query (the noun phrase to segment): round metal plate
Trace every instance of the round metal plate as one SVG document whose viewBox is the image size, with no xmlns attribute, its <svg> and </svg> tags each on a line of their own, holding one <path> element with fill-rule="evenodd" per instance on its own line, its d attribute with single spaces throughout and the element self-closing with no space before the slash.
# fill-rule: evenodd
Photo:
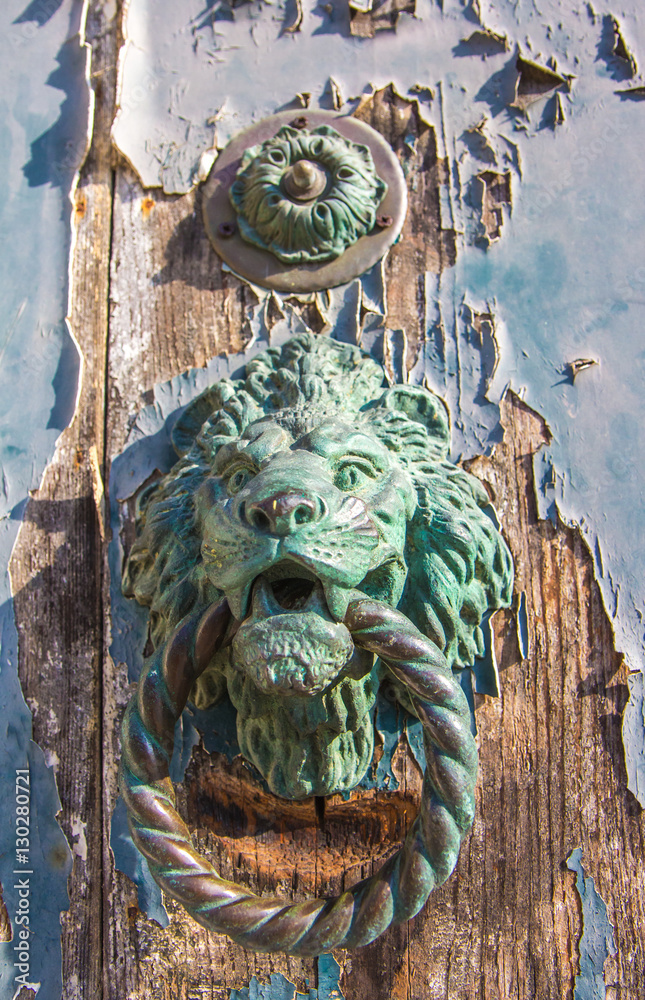
<svg viewBox="0 0 645 1000">
<path fill-rule="evenodd" d="M 335 260 L 313 265 L 292 265 L 283 263 L 270 253 L 244 241 L 238 231 L 235 211 L 229 199 L 229 189 L 234 180 L 245 150 L 272 137 L 283 126 L 289 124 L 299 117 L 296 111 L 288 111 L 266 118 L 235 136 L 216 161 L 204 185 L 203 213 L 207 234 L 216 251 L 234 272 L 253 283 L 281 292 L 306 293 L 345 284 L 366 271 L 379 260 L 400 234 L 407 209 L 407 191 L 403 173 L 393 150 L 380 134 L 360 120 L 333 112 L 307 109 L 305 115 L 309 129 L 326 123 L 350 140 L 370 147 L 377 173 L 388 185 L 387 192 L 378 209 L 378 215 L 392 220 L 388 226 L 376 229 L 360 239 Z"/>
</svg>

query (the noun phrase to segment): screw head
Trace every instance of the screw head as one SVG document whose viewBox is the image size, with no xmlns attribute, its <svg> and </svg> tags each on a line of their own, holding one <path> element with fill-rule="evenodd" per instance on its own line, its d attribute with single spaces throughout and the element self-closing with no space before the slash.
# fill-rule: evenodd
<svg viewBox="0 0 645 1000">
<path fill-rule="evenodd" d="M 379 215 L 376 219 L 376 223 L 377 227 L 382 229 L 392 226 L 393 222 L 393 217 L 389 215 Z"/>
<path fill-rule="evenodd" d="M 308 118 L 305 116 L 298 116 L 291 121 L 290 124 L 293 127 L 300 130 L 306 129 L 308 125 Z"/>
<path fill-rule="evenodd" d="M 235 234 L 236 227 L 234 222 L 223 222 L 218 225 L 218 235 L 224 238 L 229 238 Z"/>
</svg>

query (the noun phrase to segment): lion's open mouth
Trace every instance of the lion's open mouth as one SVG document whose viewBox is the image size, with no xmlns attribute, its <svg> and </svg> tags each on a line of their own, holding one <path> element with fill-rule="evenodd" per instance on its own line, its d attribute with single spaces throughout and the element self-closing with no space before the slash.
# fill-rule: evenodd
<svg viewBox="0 0 645 1000">
<path fill-rule="evenodd" d="M 351 592 L 349 588 L 342 587 L 318 576 L 308 568 L 302 566 L 293 559 L 283 559 L 258 576 L 245 587 L 246 598 L 242 605 L 248 604 L 248 597 L 253 596 L 253 603 L 256 607 L 259 602 L 267 616 L 288 613 L 313 612 L 340 622 L 344 619 Z M 245 612 L 241 609 L 240 617 L 245 617 Z"/>
<path fill-rule="evenodd" d="M 271 585 L 273 595 L 277 602 L 284 611 L 295 611 L 304 610 L 312 593 L 315 585 L 310 581 L 294 578 L 288 578 L 284 580 L 277 581 Z"/>
<path fill-rule="evenodd" d="M 277 605 L 284 611 L 300 611 L 305 610 L 319 581 L 314 575 L 302 570 L 290 560 L 286 560 L 265 573 L 263 577 Z"/>
</svg>

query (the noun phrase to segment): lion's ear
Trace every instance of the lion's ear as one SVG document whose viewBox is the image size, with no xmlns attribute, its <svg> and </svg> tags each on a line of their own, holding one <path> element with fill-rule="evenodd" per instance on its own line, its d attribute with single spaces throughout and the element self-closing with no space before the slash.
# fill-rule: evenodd
<svg viewBox="0 0 645 1000">
<path fill-rule="evenodd" d="M 227 388 L 229 384 L 223 381 L 210 386 L 191 401 L 183 410 L 174 424 L 171 433 L 171 442 L 177 454 L 181 457 L 185 456 L 191 449 L 200 430 L 207 419 L 218 409 L 222 406 L 222 402 L 225 395 L 222 391 L 222 386 Z"/>
<path fill-rule="evenodd" d="M 449 415 L 446 405 L 438 395 L 418 385 L 396 385 L 388 390 L 380 400 L 380 405 L 390 410 L 402 412 L 411 420 L 424 426 L 430 436 L 436 440 L 438 445 L 448 451 L 450 444 L 450 428 Z"/>
</svg>

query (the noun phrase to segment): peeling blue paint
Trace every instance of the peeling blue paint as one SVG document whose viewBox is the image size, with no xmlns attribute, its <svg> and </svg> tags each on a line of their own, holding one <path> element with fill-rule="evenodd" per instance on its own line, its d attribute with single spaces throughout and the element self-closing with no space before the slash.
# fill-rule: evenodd
<svg viewBox="0 0 645 1000">
<path fill-rule="evenodd" d="M 229 991 L 229 1000 L 295 1000 L 304 996 L 308 1000 L 344 1000 L 344 995 L 340 989 L 340 967 L 332 955 L 323 955 L 316 959 L 318 988 L 309 988 L 308 993 L 304 994 L 297 991 L 295 986 L 281 974 L 271 974 L 269 983 L 263 984 L 254 976 L 248 987 Z"/>
<path fill-rule="evenodd" d="M 459 672 L 458 678 L 469 705 L 471 714 L 471 730 L 474 736 L 477 734 L 476 720 L 475 715 L 474 690 L 474 669 L 466 668 Z"/>
<path fill-rule="evenodd" d="M 56 819 L 61 807 L 53 770 L 47 766 L 42 750 L 32 741 L 32 719 L 18 681 L 18 647 L 8 566 L 30 490 L 37 488 L 61 432 L 72 418 L 77 398 L 80 358 L 66 322 L 68 307 L 68 270 L 71 245 L 71 192 L 87 147 L 91 111 L 87 50 L 82 43 L 85 9 L 81 0 L 59 0 L 46 4 L 8 1 L 2 5 L 0 39 L 0 176 L 3 182 L 0 197 L 0 464 L 0 674 L 2 689 L 0 720 L 0 880 L 14 941 L 0 944 L 0 996 L 12 997 L 23 984 L 30 983 L 45 998 L 53 1000 L 61 994 L 61 912 L 69 907 L 67 879 L 71 869 L 71 852 Z M 16 769 L 29 776 L 29 848 L 24 861 L 19 858 L 16 830 Z M 19 931 L 27 929 L 27 923 L 16 924 L 26 899 L 29 904 L 29 958 L 16 966 Z"/>
<path fill-rule="evenodd" d="M 294 984 L 289 982 L 281 973 L 271 974 L 268 983 L 263 984 L 254 976 L 249 985 L 239 990 L 235 989 L 229 992 L 229 1000 L 294 1000 L 303 994 L 298 993 Z M 309 998 L 311 998 L 311 991 L 309 991 Z"/>
<path fill-rule="evenodd" d="M 628 681 L 630 696 L 624 712 L 622 728 L 622 735 L 625 753 L 628 776 L 628 786 L 640 803 L 645 802 L 645 742 L 642 737 L 645 730 L 645 675 L 642 671 L 629 674 Z"/>
<path fill-rule="evenodd" d="M 340 990 L 340 967 L 333 955 L 329 954 L 320 956 L 317 960 L 317 970 L 318 984 L 317 997 L 313 996 L 310 1000 L 341 1000 L 344 996 Z"/>
<path fill-rule="evenodd" d="M 476 660 L 472 670 L 474 691 L 478 694 L 493 697 L 499 697 L 499 672 L 495 649 L 492 619 L 488 616 L 482 623 L 482 631 L 484 639 L 485 655 Z"/>
<path fill-rule="evenodd" d="M 125 804 L 119 796 L 113 811 L 110 829 L 110 845 L 114 859 L 116 869 L 126 874 L 137 885 L 137 905 L 140 910 L 164 928 L 169 925 L 169 918 L 163 902 L 159 887 L 152 877 L 145 859 L 135 846 L 130 835 Z"/>
<path fill-rule="evenodd" d="M 616 954 L 616 949 L 612 924 L 608 921 L 606 905 L 596 890 L 593 878 L 586 875 L 582 864 L 582 850 L 576 847 L 567 858 L 567 867 L 576 874 L 576 887 L 581 901 L 583 929 L 579 945 L 579 971 L 576 977 L 574 1000 L 605 1000 L 606 994 L 604 971 L 604 963 L 608 956 Z"/>
<path fill-rule="evenodd" d="M 358 344 L 360 340 L 361 281 L 357 278 L 348 285 L 323 291 L 316 294 L 318 307 L 329 329 L 333 329 L 337 339 L 345 343 Z"/>
<path fill-rule="evenodd" d="M 533 474 L 536 503 L 539 517 L 544 520 L 550 520 L 554 527 L 558 527 L 558 511 L 556 499 L 557 476 L 552 458 L 542 446 L 535 454 L 533 460 Z"/>
<path fill-rule="evenodd" d="M 403 732 L 407 713 L 397 704 L 387 700 L 383 695 L 379 693 L 375 721 L 375 725 L 382 742 L 382 752 L 377 764 L 373 763 L 358 786 L 363 789 L 379 788 L 391 791 L 399 787 L 399 782 L 392 770 L 392 758 Z"/>
<path fill-rule="evenodd" d="M 406 730 L 406 736 L 408 744 L 417 763 L 422 772 L 424 772 L 426 765 L 425 748 L 423 734 L 423 729 L 419 721 L 410 717 L 407 719 Z"/>
<path fill-rule="evenodd" d="M 452 268 L 439 274 L 426 274 L 424 291 L 426 334 L 421 343 L 418 358 L 410 374 L 410 382 L 426 382 L 446 400 L 452 417 L 453 459 L 466 459 L 477 454 L 488 454 L 503 435 L 500 420 L 500 403 L 507 389 L 509 380 L 502 362 L 494 363 L 494 354 L 490 349 L 495 331 L 491 327 L 489 342 L 486 347 L 474 331 L 473 315 L 496 315 L 497 304 L 459 291 L 457 268 Z M 505 330 L 500 326 L 499 335 L 505 339 Z M 498 347 L 497 353 L 501 356 L 503 351 Z"/>
</svg>

